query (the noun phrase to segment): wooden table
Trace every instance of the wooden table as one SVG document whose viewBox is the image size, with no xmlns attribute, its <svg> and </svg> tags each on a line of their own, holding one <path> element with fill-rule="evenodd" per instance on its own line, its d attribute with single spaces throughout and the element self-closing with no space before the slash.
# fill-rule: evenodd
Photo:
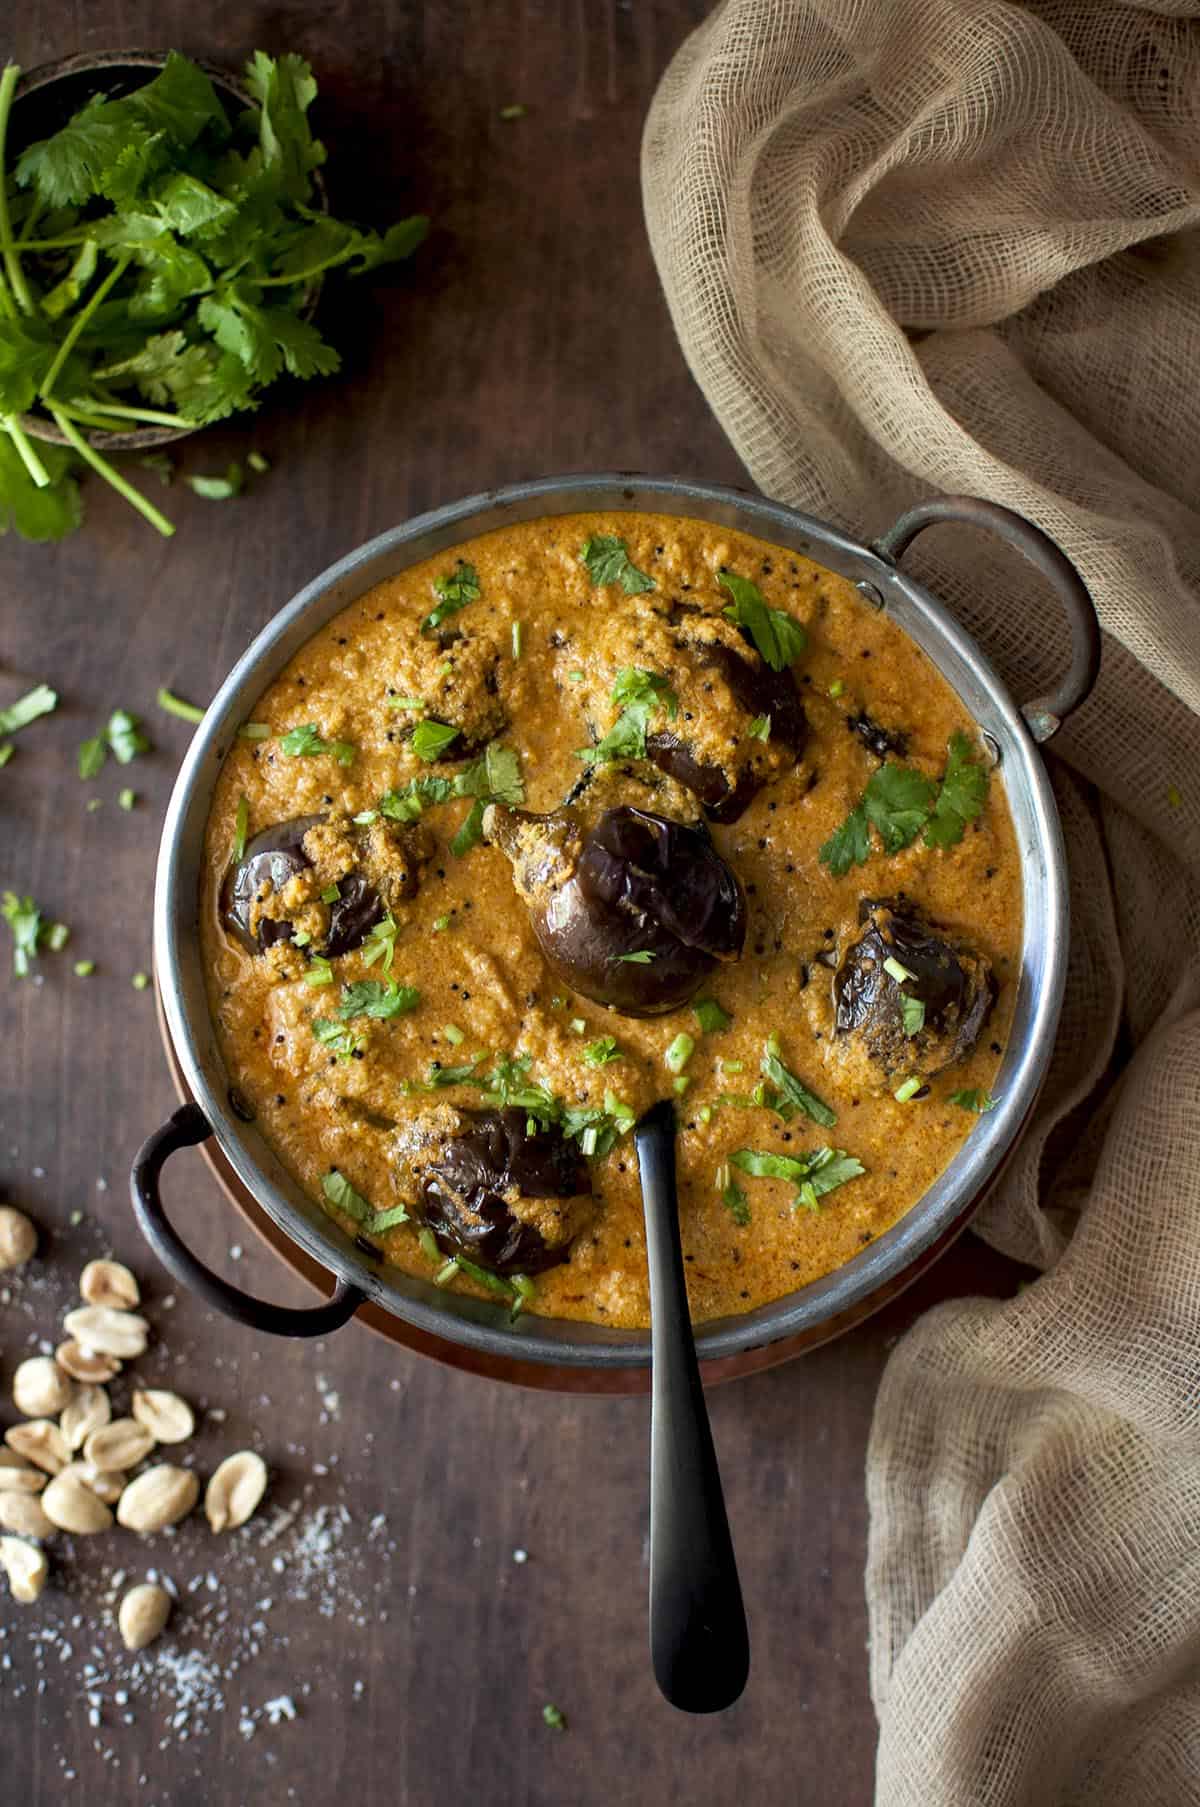
<svg viewBox="0 0 1200 1807">
<path fill-rule="evenodd" d="M 42 678 L 61 691 L 59 714 L 28 732 L 0 782 L 0 884 L 29 892 L 73 929 L 70 953 L 42 960 L 43 983 L 0 978 L 0 1182 L 43 1228 L 43 1256 L 0 1301 L 3 1383 L 32 1340 L 54 1338 L 83 1260 L 110 1247 L 140 1272 L 159 1339 L 138 1375 L 161 1376 L 210 1409 L 197 1447 L 201 1466 L 254 1441 L 274 1468 L 272 1505 L 299 1515 L 275 1535 L 267 1513 L 231 1547 L 197 1521 L 148 1550 L 124 1532 L 75 1543 L 38 1606 L 1 1605 L 0 1692 L 6 1799 L 201 1807 L 283 1802 L 546 1804 L 867 1802 L 875 1729 L 866 1686 L 864 1453 L 878 1377 L 897 1333 L 935 1296 L 1012 1287 L 1015 1272 L 968 1239 L 921 1288 L 863 1330 L 805 1359 L 711 1398 L 753 1634 L 753 1679 L 738 1708 L 714 1721 L 686 1722 L 656 1696 L 645 1655 L 646 1404 L 530 1395 L 432 1366 L 351 1327 L 322 1347 L 266 1345 L 177 1296 L 140 1247 L 124 1191 L 131 1152 L 174 1103 L 148 993 L 130 983 L 150 962 L 150 899 L 159 824 L 189 729 L 154 709 L 159 684 L 204 702 L 249 638 L 302 582 L 366 537 L 434 504 L 506 479 L 571 469 L 625 467 L 737 481 L 745 477 L 679 355 L 645 241 L 638 185 L 639 128 L 659 73 L 705 7 L 696 0 L 558 6 L 510 0 L 478 5 L 362 0 L 296 4 L 45 0 L 10 19 L 10 51 L 25 67 L 74 49 L 167 44 L 237 66 L 255 46 L 300 51 L 316 65 L 335 205 L 379 222 L 421 205 L 435 216 L 436 234 L 409 271 L 329 296 L 329 324 L 346 351 L 341 380 L 303 388 L 182 448 L 181 469 L 215 473 L 256 445 L 273 464 L 246 499 L 214 505 L 180 486 L 157 494 L 179 525 L 167 543 L 93 481 L 85 530 L 57 548 L 6 540 L 0 554 L 0 703 Z M 195 1155 L 177 1160 L 170 1197 L 200 1251 L 250 1287 L 288 1301 L 307 1296 L 224 1207 Z M 171 1575 L 183 1597 L 169 1637 L 132 1681 L 104 1602 L 114 1568 L 140 1573 L 150 1562 Z M 147 718 L 155 754 L 84 787 L 74 773 L 76 747 L 119 704 Z M 569 1717 L 565 1734 L 542 1724 L 551 1700 Z M 131 814 L 115 805 L 121 783 L 140 792 Z M 72 958 L 95 958 L 94 977 L 73 977 Z M 504 123 L 499 109 L 518 101 L 529 115 Z"/>
</svg>

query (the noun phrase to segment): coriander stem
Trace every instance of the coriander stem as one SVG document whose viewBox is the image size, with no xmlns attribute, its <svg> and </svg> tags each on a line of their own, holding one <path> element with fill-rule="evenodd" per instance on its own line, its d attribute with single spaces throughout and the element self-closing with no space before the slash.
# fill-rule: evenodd
<svg viewBox="0 0 1200 1807">
<path fill-rule="evenodd" d="M 9 416 L 4 419 L 3 426 L 12 440 L 30 477 L 37 487 L 42 488 L 48 486 L 51 480 L 40 458 L 16 416 Z"/>
<path fill-rule="evenodd" d="M 11 289 L 22 312 L 29 314 L 34 311 L 34 306 L 13 238 L 8 207 L 6 149 L 7 127 L 14 91 L 21 72 L 17 64 L 9 62 L 0 75 L 0 245 L 2 249 L 4 266 Z"/>
<path fill-rule="evenodd" d="M 169 537 L 175 533 L 174 525 L 133 485 L 91 447 L 79 432 L 73 421 L 57 407 L 52 407 L 51 412 L 60 429 L 82 459 L 98 473 L 165 537 Z"/>
<path fill-rule="evenodd" d="M 112 270 L 94 291 L 87 304 L 76 316 L 70 328 L 62 342 L 40 387 L 39 393 L 42 400 L 48 403 L 55 382 L 80 335 L 92 315 L 124 272 L 130 261 L 130 255 L 126 254 L 116 260 Z"/>
<path fill-rule="evenodd" d="M 65 412 L 73 415 L 79 413 L 81 404 L 94 414 L 101 414 L 123 420 L 135 420 L 183 430 L 190 430 L 201 424 L 190 420 L 180 415 L 158 410 L 111 403 L 101 397 L 73 398 L 70 404 L 59 403 Z"/>
<path fill-rule="evenodd" d="M 305 270 L 292 274 L 256 278 L 258 287 L 304 284 L 327 269 L 346 261 L 356 253 L 351 245 Z"/>
</svg>

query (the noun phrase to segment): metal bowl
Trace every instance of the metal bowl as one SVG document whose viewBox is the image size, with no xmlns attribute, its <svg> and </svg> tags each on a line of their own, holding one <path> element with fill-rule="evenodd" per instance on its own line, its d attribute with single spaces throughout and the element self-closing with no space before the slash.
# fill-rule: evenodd
<svg viewBox="0 0 1200 1807">
<path fill-rule="evenodd" d="M 303 1191 L 256 1128 L 236 1111 L 208 1007 L 199 935 L 202 848 L 214 782 L 234 735 L 263 692 L 304 642 L 372 586 L 469 538 L 516 521 L 568 513 L 639 510 L 720 523 L 803 553 L 850 580 L 931 658 L 978 725 L 1005 785 L 1021 859 L 1024 920 L 1021 965 L 1012 1027 L 996 1084 L 1000 1105 L 981 1119 L 949 1165 L 900 1221 L 837 1271 L 766 1306 L 697 1326 L 697 1353 L 711 1375 L 722 1377 L 811 1347 L 859 1321 L 910 1282 L 965 1225 L 995 1179 L 1037 1097 L 1049 1062 L 1064 989 L 1069 896 L 1060 824 L 1038 746 L 1092 687 L 1099 662 L 1099 624 L 1081 579 L 1046 535 L 1010 511 L 971 498 L 947 497 L 919 505 L 872 546 L 787 507 L 736 490 L 685 481 L 606 473 L 522 483 L 434 510 L 372 540 L 319 575 L 274 617 L 235 666 L 197 728 L 167 810 L 158 863 L 154 918 L 155 964 L 171 1045 L 191 1100 L 148 1140 L 134 1164 L 131 1195 L 143 1232 L 169 1271 L 222 1312 L 261 1330 L 291 1335 L 324 1334 L 366 1302 L 400 1322 L 419 1345 L 468 1350 L 488 1371 L 519 1380 L 539 1366 L 570 1376 L 589 1369 L 605 1391 L 623 1374 L 640 1385 L 650 1358 L 649 1333 L 526 1315 L 512 1323 L 504 1306 L 446 1293 L 366 1253 Z M 1071 620 L 1072 665 L 1055 692 L 1018 709 L 981 650 L 930 592 L 899 569 L 898 560 L 917 532 L 937 521 L 961 521 L 993 531 L 1019 548 L 1053 583 Z M 293 1245 L 337 1279 L 331 1298 L 315 1309 L 284 1309 L 249 1297 L 202 1265 L 167 1221 L 159 1195 L 159 1172 L 171 1152 L 212 1139 L 227 1169 Z"/>
</svg>

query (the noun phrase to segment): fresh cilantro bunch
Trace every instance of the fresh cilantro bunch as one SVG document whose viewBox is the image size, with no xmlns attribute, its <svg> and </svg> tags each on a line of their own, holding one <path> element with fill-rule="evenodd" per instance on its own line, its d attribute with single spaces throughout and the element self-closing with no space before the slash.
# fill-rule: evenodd
<svg viewBox="0 0 1200 1807">
<path fill-rule="evenodd" d="M 262 391 L 284 374 L 303 379 L 335 373 L 340 359 L 306 315 L 316 279 L 338 265 L 355 274 L 409 256 L 427 234 L 427 218 L 413 215 L 380 234 L 331 218 L 315 204 L 314 175 L 326 157 L 307 120 L 317 87 L 309 66 L 295 54 L 271 58 L 259 50 L 244 72 L 252 105 L 233 121 L 204 71 L 174 52 L 156 77 L 120 100 L 96 96 L 51 137 L 26 147 L 14 162 L 5 154 L 9 117 L 20 70 L 10 63 L 0 75 L 0 532 L 10 524 L 29 538 L 58 538 L 78 524 L 79 508 L 71 455 L 34 446 L 20 419 L 33 410 L 54 420 L 77 457 L 99 472 L 160 531 L 169 535 L 172 524 L 88 443 L 84 433 L 150 424 L 190 429 L 257 406 Z"/>
</svg>

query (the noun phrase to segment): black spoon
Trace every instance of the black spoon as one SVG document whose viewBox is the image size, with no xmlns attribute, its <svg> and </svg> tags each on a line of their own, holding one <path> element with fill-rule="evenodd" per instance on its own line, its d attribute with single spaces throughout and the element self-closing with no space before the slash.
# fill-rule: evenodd
<svg viewBox="0 0 1200 1807">
<path fill-rule="evenodd" d="M 650 1546 L 650 1645 L 655 1678 L 665 1698 L 678 1709 L 695 1713 L 717 1712 L 733 1704 L 743 1692 L 749 1669 L 748 1636 L 737 1568 L 694 1347 L 679 1233 L 675 1162 L 675 1116 L 670 1101 L 660 1101 L 640 1121 L 634 1130 L 645 1214 L 652 1325 L 651 1523 Z"/>
</svg>

